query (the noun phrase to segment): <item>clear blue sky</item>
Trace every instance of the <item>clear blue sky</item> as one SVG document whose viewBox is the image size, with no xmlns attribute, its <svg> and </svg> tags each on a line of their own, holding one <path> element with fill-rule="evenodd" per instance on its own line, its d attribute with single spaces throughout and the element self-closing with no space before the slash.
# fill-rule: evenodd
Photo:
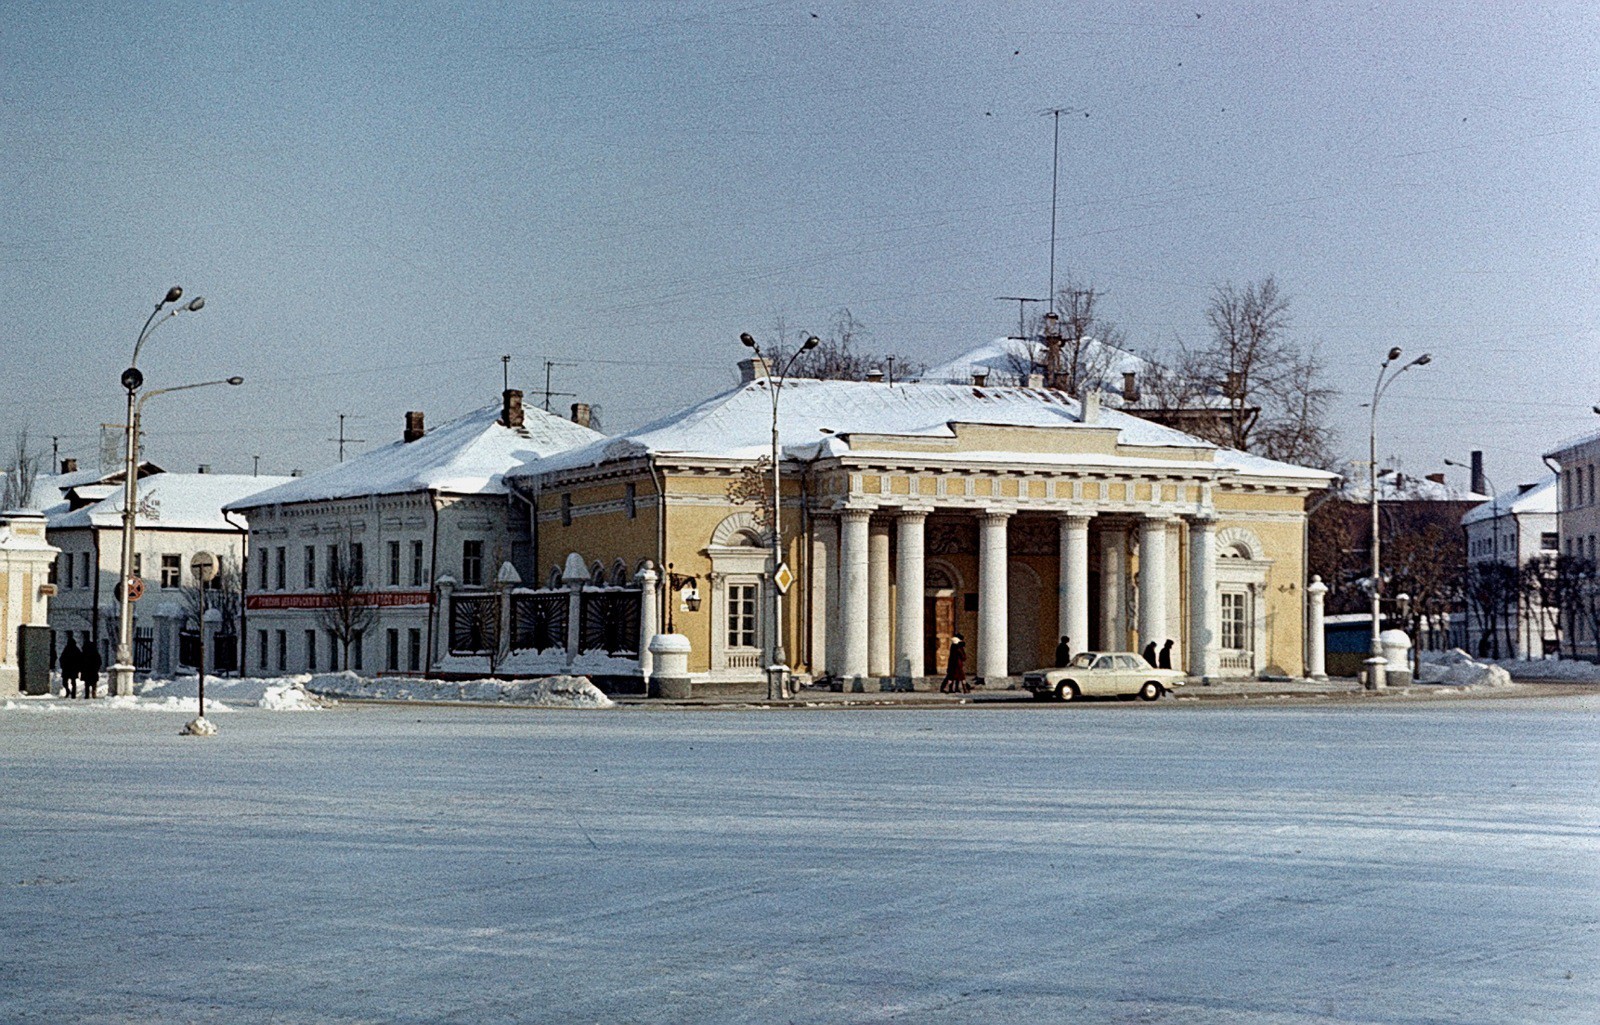
<svg viewBox="0 0 1600 1025">
<path fill-rule="evenodd" d="M 247 386 L 150 403 L 148 454 L 172 468 L 285 471 L 330 463 L 339 411 L 369 444 L 399 436 L 405 409 L 425 409 L 432 422 L 498 399 L 502 353 L 513 354 L 513 385 L 542 389 L 544 358 L 582 363 L 556 369 L 556 386 L 601 406 L 607 429 L 622 430 L 731 384 L 742 329 L 769 337 L 776 322 L 818 331 L 843 306 L 868 325 L 874 345 L 933 362 L 1015 328 L 1016 308 L 995 296 L 1044 293 L 1048 266 L 1051 105 L 1087 111 L 1063 120 L 1059 267 L 1109 290 L 1109 311 L 1140 349 L 1201 340 L 1210 286 L 1275 274 L 1293 300 L 1295 337 L 1320 349 L 1340 390 L 1341 450 L 1365 453 L 1365 397 L 1388 345 L 1436 356 L 1389 392 L 1380 449 L 1420 473 L 1481 447 L 1500 488 L 1539 473 L 1539 452 L 1600 420 L 1600 99 L 1600 16 L 1591 4 L 882 4 L 834 2 L 584 3 L 518 5 L 7 5 L 0 9 L 0 273 L 5 364 L 0 434 L 62 435 L 63 454 L 93 457 L 97 424 L 121 418 L 117 378 L 150 305 L 173 282 L 208 299 L 203 312 L 163 327 L 141 360 L 151 387 L 239 372 Z"/>
</svg>

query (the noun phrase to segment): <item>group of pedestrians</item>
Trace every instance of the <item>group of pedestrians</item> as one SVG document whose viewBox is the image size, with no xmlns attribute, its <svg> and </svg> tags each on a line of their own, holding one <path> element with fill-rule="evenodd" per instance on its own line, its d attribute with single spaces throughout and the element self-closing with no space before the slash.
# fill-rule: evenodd
<svg viewBox="0 0 1600 1025">
<path fill-rule="evenodd" d="M 1172 650 L 1175 642 L 1171 639 L 1167 639 L 1158 654 L 1154 641 L 1148 642 L 1142 652 L 1142 656 L 1151 667 L 1166 669 L 1172 669 Z"/>
<path fill-rule="evenodd" d="M 59 663 L 62 679 L 62 690 L 64 697 L 78 698 L 78 684 L 81 678 L 85 698 L 96 698 L 102 663 L 97 646 L 93 645 L 80 649 L 71 636 L 59 656 Z"/>
</svg>

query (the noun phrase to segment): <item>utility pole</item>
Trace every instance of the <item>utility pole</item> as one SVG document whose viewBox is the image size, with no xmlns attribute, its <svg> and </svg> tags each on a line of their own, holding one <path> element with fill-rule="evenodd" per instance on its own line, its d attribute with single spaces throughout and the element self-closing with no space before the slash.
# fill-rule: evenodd
<svg viewBox="0 0 1600 1025">
<path fill-rule="evenodd" d="M 364 444 L 365 439 L 347 437 L 345 433 L 345 422 L 348 414 L 338 413 L 339 431 L 337 438 L 330 438 L 325 440 L 338 442 L 338 460 L 341 464 L 345 457 L 345 445 L 350 444 Z"/>
<path fill-rule="evenodd" d="M 557 367 L 574 367 L 579 364 L 572 362 L 545 360 L 546 380 L 544 394 L 543 408 L 546 413 L 550 412 L 550 400 L 554 397 L 576 397 L 576 393 L 567 393 L 555 392 L 551 390 L 552 368 Z"/>
</svg>

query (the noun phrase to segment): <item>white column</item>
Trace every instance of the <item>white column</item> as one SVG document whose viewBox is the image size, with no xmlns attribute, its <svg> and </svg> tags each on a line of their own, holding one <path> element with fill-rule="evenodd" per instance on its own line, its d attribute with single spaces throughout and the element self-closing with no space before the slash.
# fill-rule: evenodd
<svg viewBox="0 0 1600 1025">
<path fill-rule="evenodd" d="M 1328 590 L 1319 575 L 1314 575 L 1306 590 L 1308 602 L 1308 674 L 1312 680 L 1327 680 L 1325 652 L 1325 617 L 1324 610 L 1325 596 Z"/>
<path fill-rule="evenodd" d="M 888 523 L 883 521 L 869 522 L 868 554 L 868 675 L 881 679 L 892 675 L 894 670 L 891 653 L 890 538 Z"/>
<path fill-rule="evenodd" d="M 979 624 L 976 674 L 987 682 L 1000 680 L 1008 675 L 1008 568 L 1007 525 L 1011 512 L 991 509 L 980 516 L 979 561 Z"/>
<path fill-rule="evenodd" d="M 1068 514 L 1059 519 L 1058 628 L 1058 634 L 1069 638 L 1072 651 L 1082 651 L 1089 648 L 1088 585 L 1089 576 L 1088 531 L 1090 516 L 1079 514 Z"/>
<path fill-rule="evenodd" d="M 1127 601 L 1127 533 L 1124 528 L 1103 528 L 1100 532 L 1101 578 L 1100 645 L 1107 650 L 1122 650 L 1127 644 L 1127 629 L 1124 615 Z"/>
<path fill-rule="evenodd" d="M 850 688 L 859 689 L 868 669 L 867 617 L 868 613 L 868 540 L 870 509 L 846 509 L 840 513 L 840 585 L 838 623 L 841 637 L 839 674 Z"/>
<path fill-rule="evenodd" d="M 1218 607 L 1216 573 L 1216 521 L 1208 516 L 1189 519 L 1190 574 L 1189 615 L 1190 649 L 1188 663 L 1188 673 L 1208 684 L 1217 677 L 1219 669 L 1218 636 Z"/>
<path fill-rule="evenodd" d="M 1142 649 L 1153 641 L 1158 652 L 1167 638 L 1166 602 L 1167 560 L 1167 530 L 1165 518 L 1146 516 L 1139 524 L 1139 586 L 1140 590 L 1138 643 Z"/>
<path fill-rule="evenodd" d="M 831 575 L 836 565 L 837 521 L 832 517 L 814 516 L 812 520 L 812 536 L 808 568 L 810 651 L 808 668 L 814 678 L 834 669 L 835 663 L 829 650 L 831 620 L 836 588 Z"/>
<path fill-rule="evenodd" d="M 658 608 L 658 593 L 657 588 L 659 577 L 651 561 L 647 560 L 636 576 L 641 590 L 639 623 L 638 656 L 641 678 L 648 681 L 653 671 L 653 656 L 650 649 L 650 642 L 657 632 Z"/>
<path fill-rule="evenodd" d="M 436 579 L 437 600 L 435 608 L 435 649 L 432 654 L 434 665 L 442 662 L 450 653 L 450 637 L 453 595 L 456 583 L 453 577 L 446 574 Z M 330 643 L 330 669 L 336 669 L 336 655 L 334 649 Z"/>
<path fill-rule="evenodd" d="M 1183 550 L 1180 520 L 1170 518 L 1167 522 L 1167 606 L 1166 637 L 1175 641 L 1171 656 L 1171 666 L 1180 670 L 1186 665 L 1187 653 L 1184 636 L 1185 632 L 1184 612 Z"/>
<path fill-rule="evenodd" d="M 895 675 L 912 687 L 917 679 L 925 675 L 924 654 L 925 528 L 927 510 L 907 510 L 899 512 L 896 523 L 898 546 L 896 572 L 897 595 Z"/>
</svg>

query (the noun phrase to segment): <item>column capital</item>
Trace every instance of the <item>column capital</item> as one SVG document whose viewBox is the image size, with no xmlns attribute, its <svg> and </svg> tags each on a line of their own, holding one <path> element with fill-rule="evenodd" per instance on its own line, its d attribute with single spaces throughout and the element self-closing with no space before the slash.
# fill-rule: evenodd
<svg viewBox="0 0 1600 1025">
<path fill-rule="evenodd" d="M 1079 510 L 1075 509 L 1059 512 L 1056 517 L 1061 523 L 1071 526 L 1085 526 L 1097 515 L 1093 511 Z"/>
<path fill-rule="evenodd" d="M 895 512 L 896 517 L 901 520 L 926 517 L 934 512 L 934 508 L 930 506 L 901 506 Z"/>
<path fill-rule="evenodd" d="M 979 510 L 980 519 L 989 520 L 999 520 L 1004 521 L 1009 519 L 1015 514 L 1015 510 L 1001 507 L 986 507 Z"/>
<path fill-rule="evenodd" d="M 1214 528 L 1217 524 L 1218 518 L 1214 511 L 1203 511 L 1182 516 L 1192 528 Z"/>
<path fill-rule="evenodd" d="M 873 510 L 868 507 L 845 507 L 837 510 L 839 516 L 842 521 L 856 523 L 869 521 Z"/>
</svg>

